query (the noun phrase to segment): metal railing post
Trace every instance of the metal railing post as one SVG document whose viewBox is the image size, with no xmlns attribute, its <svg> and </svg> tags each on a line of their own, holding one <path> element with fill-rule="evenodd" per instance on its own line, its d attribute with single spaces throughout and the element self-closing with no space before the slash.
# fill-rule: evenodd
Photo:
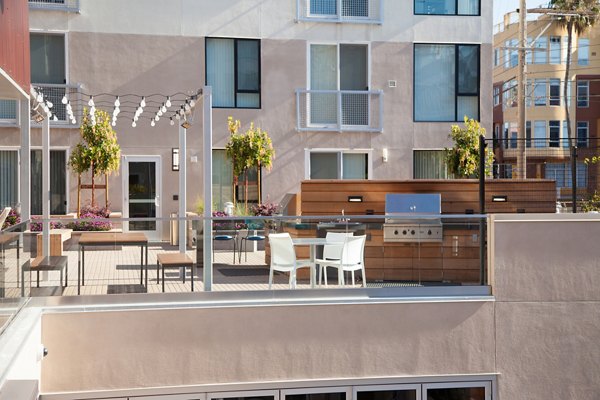
<svg viewBox="0 0 600 400">
<path fill-rule="evenodd" d="M 484 135 L 480 135 L 479 140 L 479 198 L 480 214 L 484 215 L 486 211 L 485 208 L 485 162 L 486 160 L 485 155 L 486 143 Z M 480 269 L 480 282 L 483 286 L 486 281 L 485 265 L 486 255 L 486 229 L 485 222 L 482 218 L 479 223 L 480 243 L 479 247 Z"/>
<path fill-rule="evenodd" d="M 571 149 L 571 166 L 572 188 L 572 212 L 577 214 L 577 146 L 573 145 Z"/>
</svg>

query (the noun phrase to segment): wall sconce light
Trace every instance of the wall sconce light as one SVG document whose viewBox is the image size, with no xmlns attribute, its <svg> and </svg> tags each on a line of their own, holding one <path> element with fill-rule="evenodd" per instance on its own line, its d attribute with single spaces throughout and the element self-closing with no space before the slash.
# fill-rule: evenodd
<svg viewBox="0 0 600 400">
<path fill-rule="evenodd" d="M 387 162 L 388 160 L 388 150 L 387 148 L 383 148 L 382 153 L 382 160 L 383 162 Z"/>
<path fill-rule="evenodd" d="M 179 171 L 180 161 L 179 153 L 179 149 L 177 148 L 172 148 L 172 171 Z"/>
<path fill-rule="evenodd" d="M 492 202 L 507 202 L 507 195 L 495 195 L 493 196 L 492 197 Z"/>
<path fill-rule="evenodd" d="M 348 202 L 359 202 L 357 203 L 363 202 L 363 197 L 361 196 L 348 196 Z"/>
</svg>

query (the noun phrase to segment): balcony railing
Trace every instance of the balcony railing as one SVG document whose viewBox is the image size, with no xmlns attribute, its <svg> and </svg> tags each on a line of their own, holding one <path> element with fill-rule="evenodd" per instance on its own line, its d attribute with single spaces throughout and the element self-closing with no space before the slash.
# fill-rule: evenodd
<svg viewBox="0 0 600 400">
<path fill-rule="evenodd" d="M 79 0 L 28 0 L 30 10 L 31 9 L 53 10 L 80 13 Z"/>
<path fill-rule="evenodd" d="M 81 111 L 78 107 L 80 94 L 78 85 L 60 84 L 42 84 L 32 83 L 38 93 L 42 93 L 45 99 L 53 104 L 51 111 L 53 115 L 56 115 L 58 121 L 51 120 L 51 124 L 70 124 L 67 114 L 66 105 L 62 103 L 63 97 L 67 96 L 71 103 L 73 109 L 73 113 L 76 117 L 81 115 Z"/>
<path fill-rule="evenodd" d="M 297 0 L 297 21 L 323 22 L 379 24 L 383 23 L 383 0 Z"/>
<path fill-rule="evenodd" d="M 296 93 L 297 101 L 297 130 L 302 131 L 348 131 L 381 132 L 383 128 L 383 91 L 379 90 L 372 91 L 328 90 L 315 90 L 297 89 Z"/>
</svg>

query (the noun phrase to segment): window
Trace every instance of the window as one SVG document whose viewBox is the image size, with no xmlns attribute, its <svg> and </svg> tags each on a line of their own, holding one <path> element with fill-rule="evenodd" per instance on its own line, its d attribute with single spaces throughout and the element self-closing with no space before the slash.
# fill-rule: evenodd
<svg viewBox="0 0 600 400">
<path fill-rule="evenodd" d="M 547 85 L 547 81 L 544 79 L 534 79 L 534 106 L 546 106 Z"/>
<path fill-rule="evenodd" d="M 577 81 L 577 107 L 581 108 L 585 108 L 589 107 L 589 81 L 583 81 L 579 80 L 581 81 Z"/>
<path fill-rule="evenodd" d="M 578 47 L 577 51 L 578 55 L 578 64 L 581 65 L 589 65 L 589 39 L 587 38 L 579 38 L 578 41 Z"/>
<path fill-rule="evenodd" d="M 338 99 L 341 100 L 341 124 L 348 126 L 369 126 L 369 98 L 368 87 L 369 83 L 368 44 L 311 44 L 309 58 L 310 106 L 310 125 L 336 126 L 338 122 Z M 344 91 L 339 98 L 337 91 Z M 350 93 L 346 91 L 354 91 L 358 93 Z"/>
<path fill-rule="evenodd" d="M 65 47 L 65 36 L 61 34 L 50 34 L 30 33 L 30 40 L 31 70 L 31 80 L 33 84 L 66 84 Z M 55 104 L 61 104 L 62 95 L 57 102 L 50 100 Z"/>
<path fill-rule="evenodd" d="M 7 206 L 14 207 L 18 202 L 18 169 L 19 165 L 18 150 L 0 150 L 0 210 Z"/>
<path fill-rule="evenodd" d="M 556 180 L 556 188 L 572 187 L 571 166 L 571 162 L 566 163 L 547 163 L 545 166 L 545 179 Z M 577 181 L 577 188 L 587 187 L 587 166 L 582 162 L 578 162 L 576 167 Z"/>
<path fill-rule="evenodd" d="M 544 121 L 534 121 L 534 147 L 539 148 L 541 148 L 546 147 L 546 122 Z"/>
<path fill-rule="evenodd" d="M 445 150 L 414 150 L 413 155 L 413 175 L 414 179 L 447 179 L 452 178 L 452 174 L 449 173 L 447 166 L 445 154 Z"/>
<path fill-rule="evenodd" d="M 212 154 L 212 177 L 213 204 L 216 210 L 224 210 L 224 206 L 225 202 L 233 202 L 233 173 L 231 161 L 227 158 L 225 149 L 213 149 Z M 258 174 L 256 168 L 251 168 L 248 172 L 248 203 L 258 203 Z M 244 186 L 246 176 L 239 176 L 238 183 L 235 188 L 236 192 L 236 199 L 239 201 L 244 201 L 246 194 Z"/>
<path fill-rule="evenodd" d="M 369 0 L 341 0 L 341 17 L 369 17 Z M 332 17 L 337 18 L 339 13 L 337 8 L 338 4 L 338 0 L 310 0 L 309 4 L 310 16 Z"/>
<path fill-rule="evenodd" d="M 308 165 L 309 169 L 307 174 L 309 179 L 370 179 L 370 160 L 369 153 L 364 151 L 324 150 L 310 150 L 308 153 Z"/>
<path fill-rule="evenodd" d="M 517 96 L 517 80 L 512 80 L 510 81 L 504 82 L 502 90 L 503 109 L 516 106 Z"/>
<path fill-rule="evenodd" d="M 531 147 L 531 121 L 526 121 L 526 147 L 529 148 Z"/>
<path fill-rule="evenodd" d="M 526 56 L 526 61 L 525 61 L 527 65 L 532 64 L 533 58 L 533 52 L 530 50 L 529 49 L 526 53 L 525 58 Z M 527 39 L 527 45 L 530 49 L 532 45 L 532 39 L 533 38 L 529 37 Z"/>
<path fill-rule="evenodd" d="M 465 115 L 474 119 L 479 120 L 479 59 L 480 49 L 479 45 L 449 45 L 427 44 L 414 44 L 414 121 L 462 121 Z"/>
<path fill-rule="evenodd" d="M 578 121 L 577 124 L 577 146 L 580 147 L 586 147 L 588 146 L 589 124 L 587 121 Z"/>
<path fill-rule="evenodd" d="M 500 49 L 496 48 L 495 50 L 494 48 L 494 67 L 496 67 L 500 65 Z"/>
<path fill-rule="evenodd" d="M 16 123 L 17 111 L 17 100 L 0 99 L 0 122 Z"/>
<path fill-rule="evenodd" d="M 432 400 L 489 400 L 492 398 L 491 389 L 491 384 L 488 382 L 461 382 L 449 383 L 439 383 L 423 384 L 423 399 Z"/>
<path fill-rule="evenodd" d="M 559 36 L 551 36 L 550 39 L 550 47 L 549 54 L 550 64 L 560 64 L 561 62 L 561 37 Z"/>
<path fill-rule="evenodd" d="M 568 148 L 570 145 L 568 138 L 568 125 L 566 120 L 565 119 L 562 123 L 562 133 L 561 140 L 563 149 L 564 148 Z"/>
<path fill-rule="evenodd" d="M 501 87 L 499 86 L 495 86 L 493 89 L 494 102 L 494 106 L 498 106 L 500 103 L 500 97 L 501 99 L 500 91 Z"/>
<path fill-rule="evenodd" d="M 66 215 L 67 207 L 66 158 L 66 150 L 50 150 L 50 213 L 56 215 Z M 42 150 L 31 150 L 31 215 L 42 215 Z"/>
<path fill-rule="evenodd" d="M 551 147 L 559 147 L 560 141 L 560 121 L 555 121 L 551 120 L 550 122 L 549 120 L 549 139 L 548 146 Z"/>
<path fill-rule="evenodd" d="M 476 16 L 480 15 L 480 0 L 415 0 L 414 5 L 414 9 L 415 15 L 474 15 Z"/>
<path fill-rule="evenodd" d="M 260 60 L 260 41 L 252 39 L 238 39 L 206 38 L 206 84 L 213 87 L 213 106 L 224 108 L 261 108 L 260 88 L 261 84 L 260 77 L 261 73 Z"/>
<path fill-rule="evenodd" d="M 551 79 L 549 80 L 550 86 L 550 90 L 549 105 L 552 106 L 560 106 L 561 101 L 560 100 L 560 79 Z"/>
<path fill-rule="evenodd" d="M 518 52 L 517 48 L 519 43 L 517 39 L 513 39 L 509 41 L 510 50 L 509 48 L 510 54 L 510 58 L 509 67 L 514 67 L 518 66 Z"/>
<path fill-rule="evenodd" d="M 534 64 L 547 64 L 547 37 L 542 36 L 538 38 L 534 45 L 533 54 Z"/>
</svg>

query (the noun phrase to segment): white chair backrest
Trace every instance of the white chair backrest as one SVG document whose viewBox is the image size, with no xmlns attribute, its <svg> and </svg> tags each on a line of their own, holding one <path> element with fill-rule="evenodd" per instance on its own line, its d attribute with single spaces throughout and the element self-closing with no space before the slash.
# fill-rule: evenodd
<svg viewBox="0 0 600 400">
<path fill-rule="evenodd" d="M 328 243 L 333 242 L 340 243 L 338 244 L 328 244 L 323 247 L 323 259 L 339 260 L 341 258 L 341 254 L 344 242 L 347 237 L 353 237 L 353 232 L 327 232 L 326 239 Z"/>
<path fill-rule="evenodd" d="M 356 265 L 362 263 L 363 253 L 364 246 L 366 241 L 366 236 L 359 236 L 347 237 L 344 243 L 342 253 L 341 263 L 344 265 Z"/>
<path fill-rule="evenodd" d="M 295 263 L 296 257 L 294 248 L 292 240 L 289 233 L 284 233 L 274 234 L 274 233 L 269 235 L 269 242 L 271 249 L 271 260 L 272 264 L 279 265 L 292 265 Z"/>
<path fill-rule="evenodd" d="M 9 214 L 11 210 L 11 207 L 5 207 L 1 214 L 0 215 L 0 230 L 2 230 L 2 227 Z"/>
</svg>

